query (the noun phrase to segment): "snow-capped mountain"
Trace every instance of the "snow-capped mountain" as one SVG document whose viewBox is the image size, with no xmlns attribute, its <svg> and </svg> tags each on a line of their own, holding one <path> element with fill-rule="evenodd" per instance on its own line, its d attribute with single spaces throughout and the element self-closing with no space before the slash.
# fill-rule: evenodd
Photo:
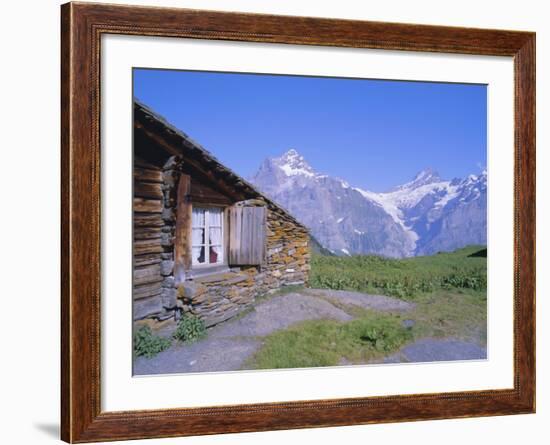
<svg viewBox="0 0 550 445">
<path fill-rule="evenodd" d="M 403 257 L 451 250 L 470 244 L 486 244 L 487 172 L 471 175 L 464 179 L 444 180 L 433 170 L 427 169 L 417 174 L 413 180 L 384 193 L 377 193 L 350 186 L 345 180 L 317 173 L 296 150 L 291 149 L 280 157 L 266 159 L 250 181 L 261 190 L 287 209 L 306 225 L 321 244 L 335 253 L 347 255 L 372 253 L 393 257 Z"/>
</svg>

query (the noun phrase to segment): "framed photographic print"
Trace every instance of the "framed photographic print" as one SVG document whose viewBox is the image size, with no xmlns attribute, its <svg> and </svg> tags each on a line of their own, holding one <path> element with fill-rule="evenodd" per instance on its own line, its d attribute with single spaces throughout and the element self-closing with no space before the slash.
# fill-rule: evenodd
<svg viewBox="0 0 550 445">
<path fill-rule="evenodd" d="M 534 33 L 115 5 L 70 3 L 62 8 L 62 439 L 70 443 L 448 418 L 530 413 L 535 409 L 535 41 Z"/>
</svg>

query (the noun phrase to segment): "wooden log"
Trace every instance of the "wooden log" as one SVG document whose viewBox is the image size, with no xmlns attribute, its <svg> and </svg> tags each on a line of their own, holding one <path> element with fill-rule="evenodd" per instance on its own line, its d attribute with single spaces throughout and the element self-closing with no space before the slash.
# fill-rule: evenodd
<svg viewBox="0 0 550 445">
<path fill-rule="evenodd" d="M 154 297 L 146 298 L 133 301 L 133 319 L 137 320 L 158 315 L 162 312 L 162 300 L 159 295 Z"/>
<path fill-rule="evenodd" d="M 144 266 L 154 264 L 160 264 L 162 261 L 162 259 L 158 253 L 153 253 L 155 254 L 138 255 L 134 257 L 134 267 Z"/>
<path fill-rule="evenodd" d="M 134 196 L 137 197 L 159 199 L 159 200 L 163 198 L 163 195 L 160 183 L 155 183 L 145 182 L 141 181 L 134 181 Z"/>
<path fill-rule="evenodd" d="M 141 284 L 161 282 L 164 279 L 160 273 L 160 264 L 153 264 L 147 266 L 134 268 L 134 275 L 133 273 L 134 281 L 134 285 L 136 286 Z"/>
<path fill-rule="evenodd" d="M 133 299 L 136 300 L 145 298 L 149 298 L 155 296 L 160 296 L 162 291 L 162 287 L 160 281 L 155 283 L 150 283 L 134 286 L 133 291 Z"/>
<path fill-rule="evenodd" d="M 135 240 L 140 239 L 150 239 L 161 238 L 161 230 L 163 230 L 159 227 L 135 227 L 134 230 L 134 238 Z"/>
<path fill-rule="evenodd" d="M 133 217 L 134 223 L 134 227 L 161 227 L 165 224 L 160 214 L 143 213 L 139 213 L 135 212 Z"/>
<path fill-rule="evenodd" d="M 157 170 L 148 169 L 144 168 L 134 167 L 133 176 L 135 181 L 141 181 L 161 184 L 163 181 L 162 177 L 162 173 L 161 169 Z"/>
<path fill-rule="evenodd" d="M 133 244 L 134 256 L 145 254 L 162 253 L 163 249 L 161 245 L 160 239 L 149 239 L 147 240 L 136 240 Z"/>
<path fill-rule="evenodd" d="M 133 206 L 135 212 L 158 213 L 162 212 L 162 200 L 155 200 L 139 198 L 134 198 L 133 202 L 134 208 Z"/>
<path fill-rule="evenodd" d="M 191 189 L 191 185 L 190 176 L 185 174 L 181 174 L 178 184 L 177 193 L 177 208 L 175 234 L 175 241 L 174 258 L 175 262 L 174 269 L 174 277 L 177 284 L 183 282 L 186 274 L 191 268 L 191 238 L 192 216 L 192 207 L 188 196 Z"/>
<path fill-rule="evenodd" d="M 232 200 L 225 195 L 214 189 L 195 180 L 191 180 L 191 192 L 190 190 L 191 201 L 194 203 L 217 204 L 226 205 L 232 204 Z"/>
<path fill-rule="evenodd" d="M 158 165 L 142 158 L 138 155 L 136 155 L 134 159 L 134 167 L 142 168 L 156 171 L 161 169 L 162 168 Z"/>
</svg>

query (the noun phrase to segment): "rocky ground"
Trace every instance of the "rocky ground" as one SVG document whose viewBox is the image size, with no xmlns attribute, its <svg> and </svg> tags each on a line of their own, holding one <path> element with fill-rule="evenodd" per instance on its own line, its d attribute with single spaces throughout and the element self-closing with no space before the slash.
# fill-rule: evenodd
<svg viewBox="0 0 550 445">
<path fill-rule="evenodd" d="M 345 322 L 354 319 L 353 307 L 372 310 L 405 313 L 414 309 L 414 304 L 390 297 L 353 292 L 315 289 L 306 289 L 282 295 L 277 295 L 257 303 L 253 309 L 243 315 L 209 329 L 207 337 L 192 344 L 174 343 L 172 347 L 153 358 L 138 357 L 134 362 L 134 375 L 143 375 L 200 372 L 232 371 L 242 369 L 243 365 L 262 345 L 262 337 L 286 328 L 300 321 L 326 319 Z M 419 340 L 384 358 L 384 363 L 479 359 L 486 359 L 486 348 L 474 343 L 451 338 L 439 339 L 428 338 Z M 170 335 L 174 327 L 170 326 L 163 328 L 162 335 Z"/>
</svg>

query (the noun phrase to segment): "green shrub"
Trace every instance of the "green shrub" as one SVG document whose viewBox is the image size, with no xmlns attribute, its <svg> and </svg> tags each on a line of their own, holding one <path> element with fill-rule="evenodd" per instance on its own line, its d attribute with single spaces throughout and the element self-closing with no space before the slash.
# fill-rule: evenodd
<svg viewBox="0 0 550 445">
<path fill-rule="evenodd" d="M 174 338 L 180 341 L 185 342 L 192 342 L 198 340 L 206 335 L 206 328 L 203 321 L 199 318 L 195 316 L 191 315 L 185 315 L 179 320 L 177 328 L 174 334 Z"/>
<path fill-rule="evenodd" d="M 360 326 L 359 338 L 363 342 L 369 343 L 376 351 L 383 352 L 389 352 L 398 349 L 403 343 L 412 338 L 410 330 L 406 329 L 401 326 L 394 323 L 388 323 L 383 320 L 380 322 L 374 322 L 368 325 Z"/>
<path fill-rule="evenodd" d="M 144 326 L 135 332 L 134 337 L 134 351 L 136 356 L 144 356 L 148 358 L 153 357 L 164 350 L 171 346 L 171 339 L 152 334 L 151 327 Z"/>
</svg>

